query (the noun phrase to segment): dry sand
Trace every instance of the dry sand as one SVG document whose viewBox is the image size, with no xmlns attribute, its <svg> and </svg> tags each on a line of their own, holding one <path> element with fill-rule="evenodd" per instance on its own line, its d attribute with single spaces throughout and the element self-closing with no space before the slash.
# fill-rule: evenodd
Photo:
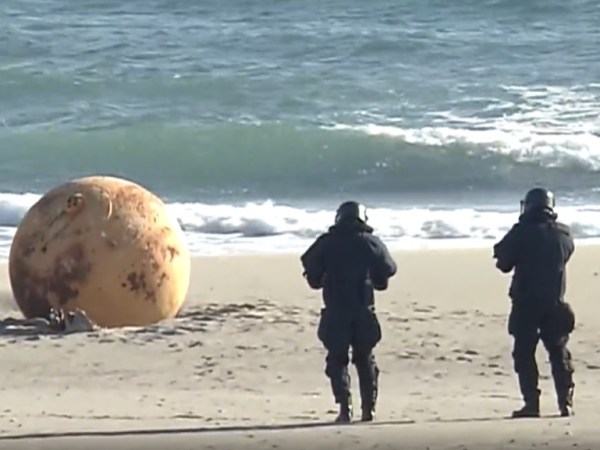
<svg viewBox="0 0 600 450">
<path fill-rule="evenodd" d="M 22 322 L 12 302 L 5 266 L 0 284 L 0 353 L 2 357 L 2 384 L 0 398 L 0 448 L 44 448 L 82 448 L 82 442 L 94 448 L 252 448 L 406 448 L 595 448 L 600 441 L 597 378 L 600 373 L 600 288 L 600 247 L 579 245 L 569 270 L 568 298 L 579 317 L 571 345 L 576 369 L 576 417 L 559 419 L 546 354 L 539 348 L 544 418 L 517 421 L 504 419 L 520 402 L 510 356 L 511 342 L 506 332 L 508 278 L 495 270 L 489 249 L 412 251 L 395 253 L 400 270 L 387 291 L 376 298 L 384 336 L 376 352 L 381 371 L 381 391 L 376 423 L 331 427 L 336 410 L 324 372 L 324 352 L 315 335 L 321 294 L 306 287 L 297 256 L 231 256 L 194 259 L 190 296 L 180 318 L 156 326 L 63 335 L 42 334 L 33 326 Z M 355 402 L 359 401 L 356 377 L 352 370 Z"/>
</svg>

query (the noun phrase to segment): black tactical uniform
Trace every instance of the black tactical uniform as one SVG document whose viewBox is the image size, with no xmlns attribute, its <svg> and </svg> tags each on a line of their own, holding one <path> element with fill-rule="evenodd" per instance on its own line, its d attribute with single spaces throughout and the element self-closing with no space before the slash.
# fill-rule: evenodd
<svg viewBox="0 0 600 450">
<path fill-rule="evenodd" d="M 324 303 L 318 329 L 318 337 L 327 351 L 325 374 L 330 378 L 334 399 L 340 406 L 340 413 L 336 421 L 342 423 L 351 421 L 352 405 L 348 367 L 350 346 L 352 350 L 352 361 L 356 367 L 359 380 L 363 421 L 373 420 L 378 391 L 378 379 L 379 371 L 372 351 L 381 339 L 381 328 L 374 308 L 374 289 L 387 290 L 388 279 L 396 273 L 396 265 L 383 242 L 372 234 L 373 229 L 367 225 L 366 211 L 363 205 L 353 202 L 345 202 L 338 208 L 335 225 L 317 239 L 301 257 L 304 273 L 308 283 L 313 289 L 321 289 Z"/>
<path fill-rule="evenodd" d="M 497 260 L 496 267 L 504 273 L 514 272 L 509 294 L 512 304 L 508 328 L 514 339 L 513 360 L 525 406 L 513 412 L 513 417 L 536 417 L 540 416 L 538 380 L 538 369 L 535 357 L 537 343 L 541 339 L 549 355 L 559 408 L 561 416 L 569 416 L 572 412 L 574 383 L 571 355 L 566 345 L 575 324 L 575 317 L 569 304 L 564 301 L 566 286 L 566 265 L 574 251 L 574 244 L 569 227 L 556 221 L 557 216 L 554 212 L 554 198 L 552 193 L 542 188 L 534 188 L 528 192 L 521 204 L 521 215 L 518 221 L 501 241 L 494 246 L 494 256 Z"/>
</svg>

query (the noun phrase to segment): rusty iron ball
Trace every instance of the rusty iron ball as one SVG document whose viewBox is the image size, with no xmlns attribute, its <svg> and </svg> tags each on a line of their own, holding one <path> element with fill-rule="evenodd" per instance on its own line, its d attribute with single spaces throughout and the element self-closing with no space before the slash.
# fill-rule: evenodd
<svg viewBox="0 0 600 450">
<path fill-rule="evenodd" d="M 185 243 L 183 233 L 177 221 L 173 218 L 160 198 L 138 184 L 120 178 L 105 176 L 91 176 L 70 181 L 50 190 L 31 207 L 20 223 L 12 243 L 9 256 L 9 278 L 16 303 L 26 318 L 47 317 L 51 308 L 67 311 L 81 309 L 98 325 L 104 327 L 137 326 L 149 325 L 174 316 L 180 311 L 187 293 L 190 277 L 190 255 Z"/>
</svg>

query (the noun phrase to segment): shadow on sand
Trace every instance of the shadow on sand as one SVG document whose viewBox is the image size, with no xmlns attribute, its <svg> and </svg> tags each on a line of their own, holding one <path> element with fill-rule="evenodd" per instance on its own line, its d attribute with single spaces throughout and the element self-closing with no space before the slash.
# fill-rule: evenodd
<svg viewBox="0 0 600 450">
<path fill-rule="evenodd" d="M 0 436 L 0 441 L 74 437 L 101 437 L 124 436 L 163 435 L 186 434 L 240 432 L 297 430 L 323 428 L 359 426 L 377 427 L 384 426 L 398 426 L 416 424 L 416 420 L 401 420 L 379 421 L 367 423 L 356 422 L 346 425 L 335 424 L 331 421 L 307 422 L 271 425 L 226 426 L 204 427 L 169 428 L 140 429 L 96 431 L 32 433 L 26 434 Z M 494 417 L 464 418 L 443 419 L 437 418 L 423 421 L 422 423 L 459 423 L 492 422 L 512 420 L 508 417 L 498 416 Z M 555 416 L 546 416 L 550 418 Z"/>
<path fill-rule="evenodd" d="M 49 324 L 47 320 L 41 318 L 29 319 L 19 319 L 11 317 L 8 317 L 0 320 L 0 336 L 7 337 L 37 337 L 49 335 L 61 335 L 58 331 L 52 328 Z"/>
</svg>

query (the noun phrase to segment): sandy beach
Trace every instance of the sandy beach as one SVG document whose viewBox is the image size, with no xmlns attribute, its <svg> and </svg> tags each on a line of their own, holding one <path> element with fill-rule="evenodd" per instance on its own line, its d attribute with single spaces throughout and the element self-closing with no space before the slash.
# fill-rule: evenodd
<svg viewBox="0 0 600 450">
<path fill-rule="evenodd" d="M 568 296 L 579 319 L 570 346 L 575 360 L 575 417 L 559 419 L 546 355 L 540 345 L 538 352 L 541 375 L 543 418 L 518 421 L 505 419 L 521 403 L 510 357 L 511 341 L 506 331 L 508 277 L 495 271 L 490 249 L 407 251 L 394 253 L 400 270 L 387 291 L 376 298 L 384 336 L 376 352 L 382 374 L 376 423 L 332 427 L 336 410 L 323 369 L 325 353 L 315 335 L 321 303 L 319 292 L 310 290 L 302 278 L 298 255 L 258 256 L 231 256 L 195 258 L 188 300 L 179 318 L 153 326 L 61 335 L 40 333 L 33 325 L 23 322 L 13 303 L 5 264 L 1 281 L 0 353 L 3 359 L 0 416 L 0 448 L 32 448 L 34 438 L 36 448 L 81 448 L 83 442 L 109 448 L 228 448 L 256 446 L 260 448 L 464 448 L 594 448 L 600 440 L 597 377 L 600 372 L 600 308 L 597 297 L 600 287 L 600 247 L 579 245 L 569 269 Z M 356 375 L 352 367 L 355 402 L 359 399 Z"/>
</svg>

